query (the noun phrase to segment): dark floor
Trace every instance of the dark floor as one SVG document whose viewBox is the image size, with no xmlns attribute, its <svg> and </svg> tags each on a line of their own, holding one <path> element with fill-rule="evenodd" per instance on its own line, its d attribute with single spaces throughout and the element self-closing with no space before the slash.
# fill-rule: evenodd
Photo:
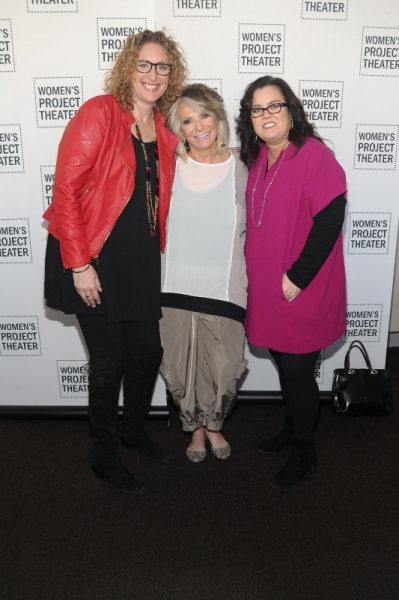
<svg viewBox="0 0 399 600">
<path fill-rule="evenodd" d="M 134 451 L 120 448 L 124 462 L 151 490 L 142 497 L 118 492 L 93 476 L 86 461 L 91 445 L 86 420 L 0 420 L 0 496 L 1 600 L 262 600 L 396 600 L 399 596 L 399 541 L 398 410 L 390 417 L 345 417 L 335 415 L 329 405 L 322 406 L 316 441 L 319 459 L 317 473 L 305 477 L 295 488 L 277 492 L 266 483 L 287 458 L 288 450 L 276 455 L 261 455 L 254 445 L 277 430 L 283 418 L 282 405 L 239 405 L 224 428 L 233 450 L 230 460 L 220 461 L 210 454 L 203 464 L 191 464 L 184 454 L 189 439 L 181 433 L 177 415 L 173 414 L 169 430 L 166 421 L 149 421 L 146 428 L 153 438 L 173 452 L 174 458 L 168 465 L 147 462 Z M 388 360 L 394 379 L 396 406 L 399 398 L 399 348 L 389 350 Z"/>
</svg>

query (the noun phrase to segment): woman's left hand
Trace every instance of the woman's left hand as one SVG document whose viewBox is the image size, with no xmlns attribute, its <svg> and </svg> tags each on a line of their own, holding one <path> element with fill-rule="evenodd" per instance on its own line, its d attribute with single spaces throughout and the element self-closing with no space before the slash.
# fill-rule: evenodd
<svg viewBox="0 0 399 600">
<path fill-rule="evenodd" d="M 285 299 L 290 302 L 296 298 L 301 291 L 301 289 L 294 285 L 289 279 L 286 273 L 284 273 L 282 280 L 282 288 Z"/>
</svg>

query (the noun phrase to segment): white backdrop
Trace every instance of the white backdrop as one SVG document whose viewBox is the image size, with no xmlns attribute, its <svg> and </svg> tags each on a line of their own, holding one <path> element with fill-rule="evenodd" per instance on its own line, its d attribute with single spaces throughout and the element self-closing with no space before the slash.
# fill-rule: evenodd
<svg viewBox="0 0 399 600">
<path fill-rule="evenodd" d="M 348 287 L 347 335 L 321 353 L 316 375 L 321 391 L 330 389 L 333 369 L 342 365 L 344 354 L 354 335 L 366 342 L 374 366 L 382 367 L 385 363 L 398 219 L 398 189 L 399 3 L 395 0 L 348 0 L 341 2 L 219 0 L 2 0 L 0 19 L 0 73 L 2 93 L 0 99 L 0 340 L 1 406 L 85 406 L 87 402 L 87 355 L 74 318 L 45 308 L 43 300 L 43 271 L 46 231 L 40 215 L 49 204 L 58 142 L 65 126 L 83 101 L 102 92 L 103 77 L 127 35 L 143 28 L 168 28 L 186 51 L 191 81 L 202 81 L 219 90 L 225 100 L 234 133 L 234 120 L 245 86 L 260 75 L 271 74 L 283 77 L 301 98 L 311 121 L 317 124 L 320 134 L 330 142 L 348 177 L 348 206 L 345 230 L 345 253 Z M 278 378 L 266 352 L 247 348 L 248 372 L 241 386 L 244 391 L 278 391 Z M 154 396 L 153 406 L 165 405 L 164 385 L 159 379 Z"/>
</svg>

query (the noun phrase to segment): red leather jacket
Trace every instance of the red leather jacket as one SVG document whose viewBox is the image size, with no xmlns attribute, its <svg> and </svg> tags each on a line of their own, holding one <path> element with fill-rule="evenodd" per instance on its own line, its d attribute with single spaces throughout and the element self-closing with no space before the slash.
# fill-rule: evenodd
<svg viewBox="0 0 399 600">
<path fill-rule="evenodd" d="M 130 111 L 124 111 L 113 95 L 101 95 L 93 98 L 84 103 L 66 128 L 59 146 L 53 191 L 53 202 L 42 217 L 49 220 L 48 231 L 60 241 L 63 265 L 67 269 L 87 264 L 92 258 L 96 258 L 119 216 L 132 194 L 134 187 L 136 163 L 131 136 L 131 128 L 134 118 Z M 154 113 L 159 159 L 159 199 L 158 218 L 161 251 L 165 246 L 165 230 L 175 167 L 174 151 L 178 140 L 165 126 L 165 118 L 155 108 Z"/>
</svg>

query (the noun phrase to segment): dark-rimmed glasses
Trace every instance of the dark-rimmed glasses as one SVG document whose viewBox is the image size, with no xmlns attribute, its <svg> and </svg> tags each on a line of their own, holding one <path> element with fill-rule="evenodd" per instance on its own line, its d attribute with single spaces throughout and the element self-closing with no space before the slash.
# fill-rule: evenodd
<svg viewBox="0 0 399 600">
<path fill-rule="evenodd" d="M 260 107 L 253 107 L 250 109 L 250 113 L 253 118 L 257 118 L 264 115 L 264 111 L 266 111 L 270 114 L 275 114 L 280 113 L 282 107 L 287 107 L 286 103 L 279 102 L 275 102 L 264 108 Z"/>
<path fill-rule="evenodd" d="M 173 65 L 166 63 L 153 63 L 149 61 L 145 60 L 139 60 L 136 64 L 137 71 L 143 73 L 147 73 L 151 71 L 152 67 L 155 67 L 156 73 L 160 75 L 164 75 L 165 76 L 170 74 Z"/>
</svg>

